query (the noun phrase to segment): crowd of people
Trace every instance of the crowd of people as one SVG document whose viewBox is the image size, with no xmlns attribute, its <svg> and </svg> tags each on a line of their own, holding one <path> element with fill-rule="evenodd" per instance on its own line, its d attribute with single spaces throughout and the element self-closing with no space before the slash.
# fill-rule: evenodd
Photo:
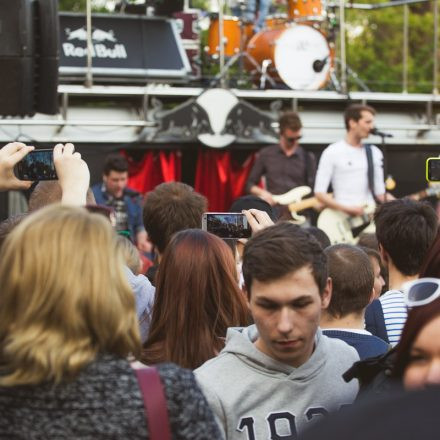
<svg viewBox="0 0 440 440">
<path fill-rule="evenodd" d="M 0 223 L 1 252 L 0 361 L 0 438 L 204 439 L 296 439 L 359 438 L 354 434 L 366 424 L 364 414 L 382 404 L 381 400 L 433 399 L 422 390 L 440 383 L 440 243 L 439 220 L 434 209 L 427 203 L 406 199 L 395 200 L 385 194 L 380 150 L 371 146 L 368 160 L 362 141 L 373 127 L 374 109 L 366 106 L 353 106 L 346 111 L 347 138 L 325 150 L 317 167 L 314 157 L 300 147 L 301 125 L 298 115 L 286 114 L 280 122 L 280 144 L 262 151 L 248 182 L 250 194 L 234 202 L 230 212 L 242 212 L 252 230 L 251 239 L 224 240 L 201 228 L 203 215 L 207 210 L 207 199 L 183 182 L 162 183 L 143 198 L 127 187 L 128 170 L 124 157 L 112 155 L 105 163 L 102 183 L 91 188 L 88 166 L 71 144 L 56 144 L 53 154 L 58 180 L 36 184 L 16 179 L 14 166 L 34 149 L 16 141 L 0 148 L 0 190 L 27 190 L 33 185 L 28 212 Z M 273 196 L 305 183 L 314 187 L 321 204 L 351 216 L 362 214 L 364 202 L 380 201 L 374 215 L 376 234 L 363 234 L 357 244 L 334 244 L 324 232 L 309 222 L 301 226 L 282 219 L 284 212 Z M 258 181 L 266 173 L 268 187 L 262 191 Z M 438 432 L 438 422 L 433 418 L 430 432 Z M 332 182 L 333 197 L 325 192 Z"/>
</svg>

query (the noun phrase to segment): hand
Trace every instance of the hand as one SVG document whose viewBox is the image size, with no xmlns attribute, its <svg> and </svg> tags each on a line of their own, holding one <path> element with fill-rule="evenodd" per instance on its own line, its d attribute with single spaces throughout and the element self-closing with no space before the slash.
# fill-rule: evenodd
<svg viewBox="0 0 440 440">
<path fill-rule="evenodd" d="M 259 195 L 260 198 L 264 200 L 272 206 L 276 205 L 276 203 L 273 198 L 271 193 L 265 190 L 263 190 Z"/>
<path fill-rule="evenodd" d="M 34 146 L 26 146 L 25 144 L 17 142 L 12 142 L 0 149 L 0 191 L 12 190 L 28 189 L 32 183 L 31 181 L 18 180 L 13 171 L 14 166 L 26 156 L 30 151 L 34 150 Z"/>
<path fill-rule="evenodd" d="M 142 230 L 143 231 L 139 231 L 136 235 L 136 242 L 138 250 L 144 253 L 148 253 L 152 251 L 152 243 L 148 240 L 148 236 L 146 231 Z"/>
<path fill-rule="evenodd" d="M 54 148 L 53 154 L 55 167 L 62 191 L 62 203 L 81 206 L 86 204 L 86 197 L 90 179 L 90 173 L 87 165 L 85 161 L 81 159 L 80 153 L 74 151 L 74 145 L 70 143 L 64 144 L 57 144 Z"/>
<path fill-rule="evenodd" d="M 344 212 L 352 216 L 360 216 L 364 215 L 364 208 L 361 206 L 352 206 L 348 207 L 344 207 Z"/>
<path fill-rule="evenodd" d="M 243 210 L 242 212 L 246 217 L 251 228 L 253 233 L 254 234 L 259 231 L 268 227 L 274 225 L 274 223 L 270 217 L 265 211 L 261 211 L 256 209 L 251 209 L 249 210 Z"/>
</svg>

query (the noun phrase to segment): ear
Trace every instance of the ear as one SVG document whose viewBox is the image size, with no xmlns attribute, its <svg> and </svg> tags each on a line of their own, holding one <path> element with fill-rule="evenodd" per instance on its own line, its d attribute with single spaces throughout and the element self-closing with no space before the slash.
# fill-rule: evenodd
<svg viewBox="0 0 440 440">
<path fill-rule="evenodd" d="M 321 305 L 321 309 L 326 309 L 328 306 L 330 302 L 332 294 L 332 278 L 328 277 L 323 291 L 321 295 L 321 300 L 322 304 Z"/>
<path fill-rule="evenodd" d="M 376 298 L 375 293 L 374 286 L 373 289 L 372 289 L 368 304 L 372 304 L 370 303 Z"/>
<path fill-rule="evenodd" d="M 353 128 L 354 128 L 357 123 L 358 122 L 353 119 L 349 119 L 348 122 L 348 126 L 349 130 Z"/>
</svg>

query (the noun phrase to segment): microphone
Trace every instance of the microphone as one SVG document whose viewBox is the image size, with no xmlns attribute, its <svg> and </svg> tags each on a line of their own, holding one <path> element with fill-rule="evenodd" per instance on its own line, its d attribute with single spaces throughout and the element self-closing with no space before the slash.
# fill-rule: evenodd
<svg viewBox="0 0 440 440">
<path fill-rule="evenodd" d="M 312 65 L 313 69 L 316 73 L 320 73 L 323 69 L 326 64 L 329 57 L 328 54 L 326 57 L 321 60 L 315 60 Z"/>
<path fill-rule="evenodd" d="M 386 137 L 390 138 L 393 137 L 393 134 L 387 133 L 380 131 L 375 127 L 374 128 L 370 130 L 370 134 L 377 135 L 377 136 Z"/>
</svg>

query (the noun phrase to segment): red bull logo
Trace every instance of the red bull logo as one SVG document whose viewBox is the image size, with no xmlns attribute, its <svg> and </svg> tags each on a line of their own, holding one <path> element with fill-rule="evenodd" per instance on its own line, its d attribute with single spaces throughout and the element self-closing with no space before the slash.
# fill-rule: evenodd
<svg viewBox="0 0 440 440">
<path fill-rule="evenodd" d="M 127 58 L 127 53 L 124 44 L 114 44 L 113 47 L 109 47 L 103 43 L 117 43 L 113 30 L 105 31 L 101 29 L 93 28 L 91 36 L 93 44 L 91 49 L 92 57 L 105 58 Z M 87 47 L 77 46 L 72 42 L 75 40 L 82 42 L 87 42 L 87 31 L 84 25 L 83 27 L 74 30 L 66 29 L 65 30 L 68 41 L 62 44 L 63 52 L 66 57 L 87 57 Z"/>
</svg>

